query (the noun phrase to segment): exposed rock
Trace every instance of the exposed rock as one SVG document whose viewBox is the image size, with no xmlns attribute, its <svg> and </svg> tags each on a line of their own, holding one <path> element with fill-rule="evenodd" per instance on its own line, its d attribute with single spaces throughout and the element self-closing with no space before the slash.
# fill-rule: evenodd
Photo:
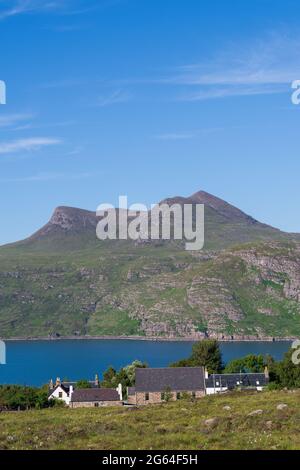
<svg viewBox="0 0 300 470">
<path fill-rule="evenodd" d="M 255 410 L 249 413 L 248 416 L 250 416 L 250 417 L 259 415 L 263 414 L 263 410 L 259 409 L 257 410 Z"/>
<path fill-rule="evenodd" d="M 281 287 L 284 296 L 288 299 L 300 301 L 300 254 L 298 250 L 298 256 L 295 260 L 295 251 L 291 252 L 287 251 L 282 253 L 277 253 L 274 257 L 273 253 L 268 254 L 261 253 L 252 248 L 247 251 L 240 251 L 238 255 L 248 263 L 246 264 L 259 268 L 262 280 L 267 283 L 273 283 L 274 287 Z M 275 244 L 272 245 L 276 248 Z"/>
<path fill-rule="evenodd" d="M 187 300 L 189 305 L 193 308 L 199 308 L 202 316 L 207 323 L 208 330 L 212 333 L 216 331 L 217 332 L 225 328 L 228 319 L 237 322 L 243 318 L 243 313 L 240 307 L 236 302 L 232 294 L 222 279 L 214 278 L 194 277 L 191 287 L 187 291 Z"/>
<path fill-rule="evenodd" d="M 281 411 L 287 409 L 288 407 L 288 405 L 286 404 L 281 404 L 277 405 L 277 410 Z"/>
<path fill-rule="evenodd" d="M 204 421 L 205 426 L 209 428 L 215 428 L 217 425 L 219 421 L 218 418 L 214 417 L 209 419 L 208 419 Z"/>
</svg>

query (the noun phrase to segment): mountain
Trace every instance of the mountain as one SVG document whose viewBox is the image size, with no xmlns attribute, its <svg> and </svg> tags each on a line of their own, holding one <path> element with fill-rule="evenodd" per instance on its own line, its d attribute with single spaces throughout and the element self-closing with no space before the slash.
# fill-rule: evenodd
<svg viewBox="0 0 300 470">
<path fill-rule="evenodd" d="M 159 203 L 169 205 L 178 204 L 182 205 L 187 204 L 205 204 L 205 244 L 204 249 L 219 250 L 240 243 L 263 240 L 278 240 L 297 239 L 297 235 L 288 234 L 270 226 L 259 222 L 232 205 L 204 191 L 200 191 L 188 197 L 176 197 L 165 199 Z M 88 245 L 98 244 L 99 242 L 96 237 L 96 227 L 99 220 L 94 212 L 77 208 L 61 206 L 56 208 L 48 223 L 30 237 L 11 246 L 41 250 L 49 249 L 58 250 L 68 250 L 80 249 Z"/>
<path fill-rule="evenodd" d="M 98 221 L 95 212 L 72 207 L 60 206 L 55 209 L 49 221 L 43 227 L 26 239 L 13 244 L 7 245 L 7 248 L 19 248 L 23 250 L 44 251 L 78 250 L 91 243 L 96 241 L 96 228 Z"/>
<path fill-rule="evenodd" d="M 115 335 L 119 336 L 174 337 L 200 338 L 206 336 L 222 338 L 255 338 L 300 336 L 300 235 L 288 234 L 259 222 L 230 204 L 201 190 L 188 198 L 176 197 L 162 201 L 168 204 L 204 203 L 205 207 L 205 224 L 206 238 L 204 250 L 197 252 L 186 252 L 182 243 L 173 240 L 162 243 L 138 243 L 131 241 L 99 241 L 94 233 L 98 220 L 94 212 L 68 207 L 57 207 L 47 224 L 26 240 L 0 248 L 0 337 L 80 336 Z"/>
<path fill-rule="evenodd" d="M 251 224 L 258 224 L 259 222 L 250 216 L 246 214 L 237 208 L 221 199 L 208 193 L 204 191 L 199 191 L 190 196 L 186 198 L 178 197 L 164 200 L 169 204 L 175 203 L 186 204 L 204 204 L 208 208 L 212 210 L 229 221 L 244 222 Z"/>
</svg>

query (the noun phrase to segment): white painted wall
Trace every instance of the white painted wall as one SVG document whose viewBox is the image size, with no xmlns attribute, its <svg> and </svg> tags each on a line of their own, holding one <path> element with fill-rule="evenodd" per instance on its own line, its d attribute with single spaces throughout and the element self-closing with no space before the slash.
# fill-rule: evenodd
<svg viewBox="0 0 300 470">
<path fill-rule="evenodd" d="M 65 391 L 62 387 L 58 386 L 51 394 L 48 399 L 54 399 L 61 400 L 65 402 L 65 404 L 69 406 L 71 398 L 70 396 L 73 393 L 70 393 L 70 395 L 65 392 Z M 72 392 L 72 387 L 70 387 L 70 392 Z M 60 394 L 61 392 L 62 396 L 60 398 Z"/>
<path fill-rule="evenodd" d="M 223 388 L 219 387 L 211 388 L 207 387 L 206 390 L 206 394 L 209 395 L 215 394 L 223 392 L 225 392 L 229 389 L 226 387 L 221 387 Z"/>
<path fill-rule="evenodd" d="M 121 383 L 120 383 L 116 389 L 116 390 L 119 394 L 120 399 L 122 402 L 123 398 L 122 385 Z"/>
<path fill-rule="evenodd" d="M 206 394 L 209 395 L 220 393 L 223 393 L 229 390 L 228 389 L 227 387 L 214 387 L 216 388 L 210 387 L 212 388 L 207 387 L 206 390 Z M 255 387 L 257 391 L 262 391 L 263 389 L 263 387 L 261 386 L 257 386 Z M 237 388 L 240 386 L 238 385 L 235 387 Z"/>
</svg>

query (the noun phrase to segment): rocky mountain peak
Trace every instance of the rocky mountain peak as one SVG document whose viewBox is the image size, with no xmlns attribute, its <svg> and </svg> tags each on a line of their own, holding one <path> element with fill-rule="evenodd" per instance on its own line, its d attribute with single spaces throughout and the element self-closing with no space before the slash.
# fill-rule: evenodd
<svg viewBox="0 0 300 470">
<path fill-rule="evenodd" d="M 257 223 L 257 220 L 256 220 L 239 209 L 223 200 L 213 195 L 202 190 L 200 190 L 189 197 L 189 199 L 195 203 L 202 204 L 208 206 L 216 211 L 220 214 L 233 221 L 243 220 L 249 223 Z"/>
<path fill-rule="evenodd" d="M 64 230 L 80 230 L 91 227 L 96 227 L 97 222 L 96 213 L 86 210 L 64 206 L 60 206 L 55 209 L 51 218 L 48 224 L 58 226 Z"/>
</svg>

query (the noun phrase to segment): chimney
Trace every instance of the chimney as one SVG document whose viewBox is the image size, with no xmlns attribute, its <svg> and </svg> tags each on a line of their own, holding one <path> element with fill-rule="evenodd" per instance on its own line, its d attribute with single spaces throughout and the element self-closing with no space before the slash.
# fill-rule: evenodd
<svg viewBox="0 0 300 470">
<path fill-rule="evenodd" d="M 61 381 L 59 377 L 57 377 L 56 380 L 56 385 L 55 383 L 56 386 L 61 385 Z"/>
<path fill-rule="evenodd" d="M 71 402 L 72 396 L 74 389 L 73 385 L 70 385 L 69 390 L 69 398 Z"/>
<path fill-rule="evenodd" d="M 205 379 L 208 379 L 209 377 L 208 371 L 206 367 L 204 369 L 204 373 Z"/>
<path fill-rule="evenodd" d="M 53 384 L 53 380 L 51 379 L 49 383 L 49 389 L 52 390 L 53 390 L 54 386 Z"/>
<path fill-rule="evenodd" d="M 123 399 L 122 384 L 120 382 L 119 384 L 116 390 L 117 390 L 117 391 L 119 394 L 121 402 Z"/>
<path fill-rule="evenodd" d="M 99 387 L 99 377 L 97 373 L 95 376 L 95 386 L 98 387 Z"/>
<path fill-rule="evenodd" d="M 268 380 L 269 378 L 269 371 L 267 366 L 265 366 L 264 371 L 265 378 Z"/>
</svg>

